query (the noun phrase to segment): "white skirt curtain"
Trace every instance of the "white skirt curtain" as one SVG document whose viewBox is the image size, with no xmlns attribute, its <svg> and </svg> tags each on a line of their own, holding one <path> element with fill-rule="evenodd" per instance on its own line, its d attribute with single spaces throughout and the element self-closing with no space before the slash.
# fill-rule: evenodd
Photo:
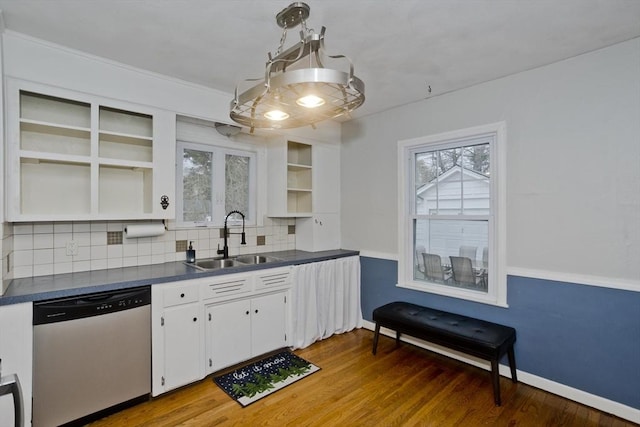
<svg viewBox="0 0 640 427">
<path fill-rule="evenodd" d="M 316 263 L 304 264 L 295 267 L 293 271 L 293 296 L 292 319 L 293 330 L 291 343 L 293 348 L 304 348 L 318 340 L 326 338 L 334 334 L 346 332 L 363 326 L 360 301 L 360 270 L 359 257 L 347 257 Z"/>
</svg>

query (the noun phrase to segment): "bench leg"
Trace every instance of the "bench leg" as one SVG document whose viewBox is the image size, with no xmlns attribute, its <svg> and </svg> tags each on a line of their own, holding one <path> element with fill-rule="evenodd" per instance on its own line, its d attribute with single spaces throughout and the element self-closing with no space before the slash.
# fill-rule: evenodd
<svg viewBox="0 0 640 427">
<path fill-rule="evenodd" d="M 374 356 L 375 355 L 376 355 L 377 348 L 379 336 L 380 326 L 378 323 L 376 323 L 374 335 L 372 352 Z"/>
<path fill-rule="evenodd" d="M 493 386 L 494 400 L 496 406 L 501 406 L 500 388 L 499 377 L 499 364 L 497 359 L 493 359 L 491 362 L 491 374 Z"/>
<path fill-rule="evenodd" d="M 399 331 L 396 331 L 396 349 L 400 344 L 400 335 L 401 335 Z"/>
<path fill-rule="evenodd" d="M 510 367 L 511 372 L 512 382 L 517 383 L 516 365 L 515 358 L 514 349 L 512 345 L 508 351 L 508 359 Z"/>
</svg>

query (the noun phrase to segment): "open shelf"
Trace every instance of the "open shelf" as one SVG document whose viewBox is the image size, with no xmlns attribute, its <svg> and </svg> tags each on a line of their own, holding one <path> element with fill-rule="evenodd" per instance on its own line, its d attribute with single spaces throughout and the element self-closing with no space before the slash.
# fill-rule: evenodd
<svg viewBox="0 0 640 427">
<path fill-rule="evenodd" d="M 56 126 L 39 122 L 25 121 L 20 122 L 20 149 L 29 151 L 89 156 L 91 151 L 91 134 L 90 129 Z"/>
<path fill-rule="evenodd" d="M 108 214 L 123 213 L 130 214 L 152 214 L 151 194 L 153 170 L 149 168 L 135 168 L 100 165 L 99 170 L 99 212 L 101 215 Z"/>
<path fill-rule="evenodd" d="M 91 213 L 91 188 L 90 184 L 91 166 L 87 163 L 77 163 L 26 158 L 22 158 L 20 170 L 21 206 L 21 214 L 28 215 L 63 215 L 75 213 L 87 215 Z"/>
<path fill-rule="evenodd" d="M 23 119 L 47 123 L 63 126 L 76 127 L 89 129 L 91 126 L 91 106 L 89 103 L 79 102 L 25 91 L 21 91 L 20 96 L 20 118 Z"/>
</svg>

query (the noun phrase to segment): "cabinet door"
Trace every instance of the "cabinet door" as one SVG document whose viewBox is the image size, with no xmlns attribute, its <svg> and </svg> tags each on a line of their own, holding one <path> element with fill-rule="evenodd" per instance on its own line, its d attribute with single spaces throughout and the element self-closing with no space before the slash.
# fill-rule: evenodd
<svg viewBox="0 0 640 427">
<path fill-rule="evenodd" d="M 202 331 L 200 326 L 202 322 L 200 318 L 201 310 L 199 304 L 187 304 L 165 309 L 163 317 L 164 321 L 164 369 L 165 391 L 174 388 L 196 381 L 201 378 L 202 366 L 201 348 L 200 344 Z"/>
<path fill-rule="evenodd" d="M 32 355 L 33 349 L 32 340 L 32 303 L 24 303 L 4 306 L 0 306 L 0 359 L 2 359 L 2 375 L 17 374 L 21 386 L 23 401 L 23 419 L 26 425 L 30 425 L 31 418 L 32 378 Z M 8 394 L 0 397 L 0 425 L 14 425 L 14 407 L 12 395 Z"/>
<path fill-rule="evenodd" d="M 222 304 L 209 306 L 207 310 L 207 352 L 209 360 L 207 362 L 209 373 L 220 369 L 251 358 L 251 343 L 250 339 L 251 319 L 251 301 L 247 299 Z"/>
<path fill-rule="evenodd" d="M 251 323 L 252 356 L 256 356 L 280 348 L 285 347 L 287 343 L 286 316 L 286 292 L 274 294 L 254 298 L 251 303 L 252 316 Z"/>
</svg>

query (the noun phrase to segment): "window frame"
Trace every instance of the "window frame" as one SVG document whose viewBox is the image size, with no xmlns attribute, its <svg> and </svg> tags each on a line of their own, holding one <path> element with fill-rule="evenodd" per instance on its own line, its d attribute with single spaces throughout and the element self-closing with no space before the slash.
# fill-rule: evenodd
<svg viewBox="0 0 640 427">
<path fill-rule="evenodd" d="M 489 124 L 405 140 L 398 141 L 398 287 L 405 288 L 488 304 L 507 307 L 506 284 L 506 122 L 498 122 Z M 414 279 L 414 219 L 420 217 L 415 212 L 415 190 L 413 186 L 415 174 L 414 154 L 418 151 L 430 151 L 464 145 L 468 143 L 483 138 L 487 138 L 490 146 L 490 212 L 488 216 L 489 277 L 488 292 L 482 292 Z M 451 216 L 441 216 L 433 215 L 432 219 L 454 218 Z M 477 220 L 484 217 L 476 215 Z"/>
<path fill-rule="evenodd" d="M 257 225 L 258 209 L 258 177 L 258 153 L 252 150 L 231 148 L 227 146 L 177 140 L 176 145 L 176 228 L 208 227 L 222 227 L 224 223 L 224 218 L 227 213 L 223 213 L 225 200 L 224 194 L 225 186 L 225 163 L 226 155 L 249 157 L 249 171 L 250 175 L 249 182 L 249 213 L 245 212 L 245 225 Z M 213 165 L 212 170 L 212 182 L 222 182 L 222 191 L 216 191 L 216 187 L 212 188 L 212 221 L 184 221 L 183 204 L 183 154 L 185 149 L 207 152 L 211 152 Z M 229 218 L 229 223 L 241 222 L 240 220 L 233 218 Z"/>
</svg>

